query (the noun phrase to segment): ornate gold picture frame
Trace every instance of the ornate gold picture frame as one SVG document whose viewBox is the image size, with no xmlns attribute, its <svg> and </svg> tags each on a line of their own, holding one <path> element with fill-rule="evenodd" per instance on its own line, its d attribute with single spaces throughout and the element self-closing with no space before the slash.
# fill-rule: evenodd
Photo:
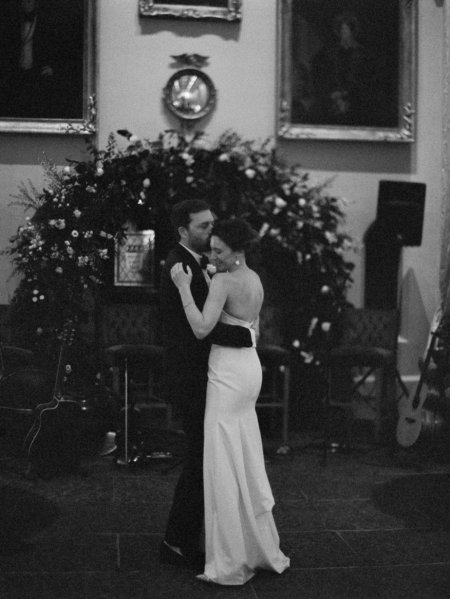
<svg viewBox="0 0 450 599">
<path fill-rule="evenodd" d="M 352 140 L 402 142 L 414 142 L 416 77 L 416 38 L 417 0 L 378 0 L 372 3 L 365 0 L 354 0 L 343 7 L 342 0 L 278 0 L 278 91 L 277 130 L 280 138 L 293 139 Z"/>
<path fill-rule="evenodd" d="M 206 19 L 221 20 L 231 22 L 241 20 L 242 16 L 241 12 L 242 0 L 208 0 L 204 1 L 198 0 L 139 0 L 139 14 L 144 17 L 157 17 L 170 18 L 193 19 Z"/>
<path fill-rule="evenodd" d="M 1 9 L 0 62 L 0 132 L 15 133 L 75 134 L 92 135 L 96 129 L 95 76 L 95 30 L 96 0 L 47 0 L 36 4 L 36 9 L 24 20 L 20 13 L 21 3 L 16 0 L 3 0 Z"/>
</svg>

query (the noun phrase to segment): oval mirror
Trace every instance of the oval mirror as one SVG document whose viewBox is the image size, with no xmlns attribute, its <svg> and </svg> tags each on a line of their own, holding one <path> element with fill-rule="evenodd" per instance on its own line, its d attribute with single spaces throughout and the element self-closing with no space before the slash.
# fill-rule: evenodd
<svg viewBox="0 0 450 599">
<path fill-rule="evenodd" d="M 211 79 L 203 72 L 194 68 L 187 68 L 178 71 L 171 76 L 164 89 L 164 100 L 168 108 L 179 118 L 189 120 L 201 118 L 210 112 L 215 103 L 216 91 Z"/>
</svg>

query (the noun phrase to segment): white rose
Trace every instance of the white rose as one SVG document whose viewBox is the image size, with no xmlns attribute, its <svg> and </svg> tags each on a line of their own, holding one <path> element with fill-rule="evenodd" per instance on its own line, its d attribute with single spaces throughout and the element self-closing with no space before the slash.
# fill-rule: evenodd
<svg viewBox="0 0 450 599">
<path fill-rule="evenodd" d="M 274 202 L 276 207 L 280 209 L 284 208 L 287 204 L 287 202 L 281 198 L 277 196 Z"/>
<path fill-rule="evenodd" d="M 301 354 L 303 358 L 305 363 L 308 364 L 312 362 L 313 362 L 314 358 L 313 354 L 305 352 L 301 352 Z"/>
<path fill-rule="evenodd" d="M 194 159 L 192 155 L 187 152 L 184 152 L 180 155 L 188 166 L 192 164 L 194 161 Z"/>
<path fill-rule="evenodd" d="M 313 317 L 310 323 L 310 325 L 308 331 L 308 336 L 311 336 L 318 322 L 318 318 L 317 317 Z"/>
<path fill-rule="evenodd" d="M 206 140 L 202 138 L 198 138 L 192 143 L 192 147 L 200 149 L 204 149 L 206 150 L 210 149 L 210 143 L 206 141 Z"/>
<path fill-rule="evenodd" d="M 270 227 L 270 226 L 268 223 L 264 223 L 261 227 L 259 231 L 259 237 L 261 238 L 266 234 Z"/>
</svg>

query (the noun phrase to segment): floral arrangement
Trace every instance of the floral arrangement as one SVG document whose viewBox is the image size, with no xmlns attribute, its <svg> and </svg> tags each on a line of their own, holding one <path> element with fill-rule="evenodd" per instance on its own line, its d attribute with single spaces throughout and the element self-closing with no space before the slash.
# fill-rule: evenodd
<svg viewBox="0 0 450 599">
<path fill-rule="evenodd" d="M 201 132 L 188 139 L 173 129 L 160 134 L 156 141 L 141 140 L 124 129 L 118 134 L 127 141 L 121 146 L 116 135 L 111 134 L 103 151 L 89 145 L 89 159 L 81 162 L 70 161 L 61 170 L 48 163 L 44 164 L 47 183 L 43 190 L 22 185 L 16 200 L 33 213 L 12 238 L 5 252 L 9 254 L 21 279 L 14 296 L 13 306 L 17 319 L 26 330 L 29 344 L 36 348 L 53 343 L 55 333 L 67 318 L 82 318 L 86 310 L 86 295 L 95 296 L 109 282 L 115 242 L 126 237 L 125 223 L 132 221 L 139 227 L 167 231 L 169 209 L 179 200 L 194 197 L 206 197 L 219 217 L 238 215 L 248 220 L 260 235 L 259 252 L 255 263 L 264 271 L 273 291 L 267 295 L 284 313 L 286 324 L 283 333 L 284 343 L 298 351 L 307 362 L 312 360 L 325 332 L 345 299 L 353 265 L 344 258 L 352 240 L 341 228 L 344 221 L 344 202 L 326 193 L 327 184 L 313 185 L 300 167 L 286 167 L 277 160 L 271 139 L 260 143 L 243 140 L 234 132 L 227 132 L 211 145 Z"/>
</svg>

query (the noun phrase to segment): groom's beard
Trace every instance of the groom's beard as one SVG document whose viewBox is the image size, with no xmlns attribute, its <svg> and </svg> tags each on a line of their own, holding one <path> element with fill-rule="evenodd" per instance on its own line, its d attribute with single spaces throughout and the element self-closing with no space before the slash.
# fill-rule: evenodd
<svg viewBox="0 0 450 599">
<path fill-rule="evenodd" d="M 199 254 L 203 254 L 209 252 L 210 250 L 210 240 L 206 241 L 208 242 L 202 243 L 198 243 L 194 242 L 189 244 L 190 249 L 195 252 Z"/>
</svg>

